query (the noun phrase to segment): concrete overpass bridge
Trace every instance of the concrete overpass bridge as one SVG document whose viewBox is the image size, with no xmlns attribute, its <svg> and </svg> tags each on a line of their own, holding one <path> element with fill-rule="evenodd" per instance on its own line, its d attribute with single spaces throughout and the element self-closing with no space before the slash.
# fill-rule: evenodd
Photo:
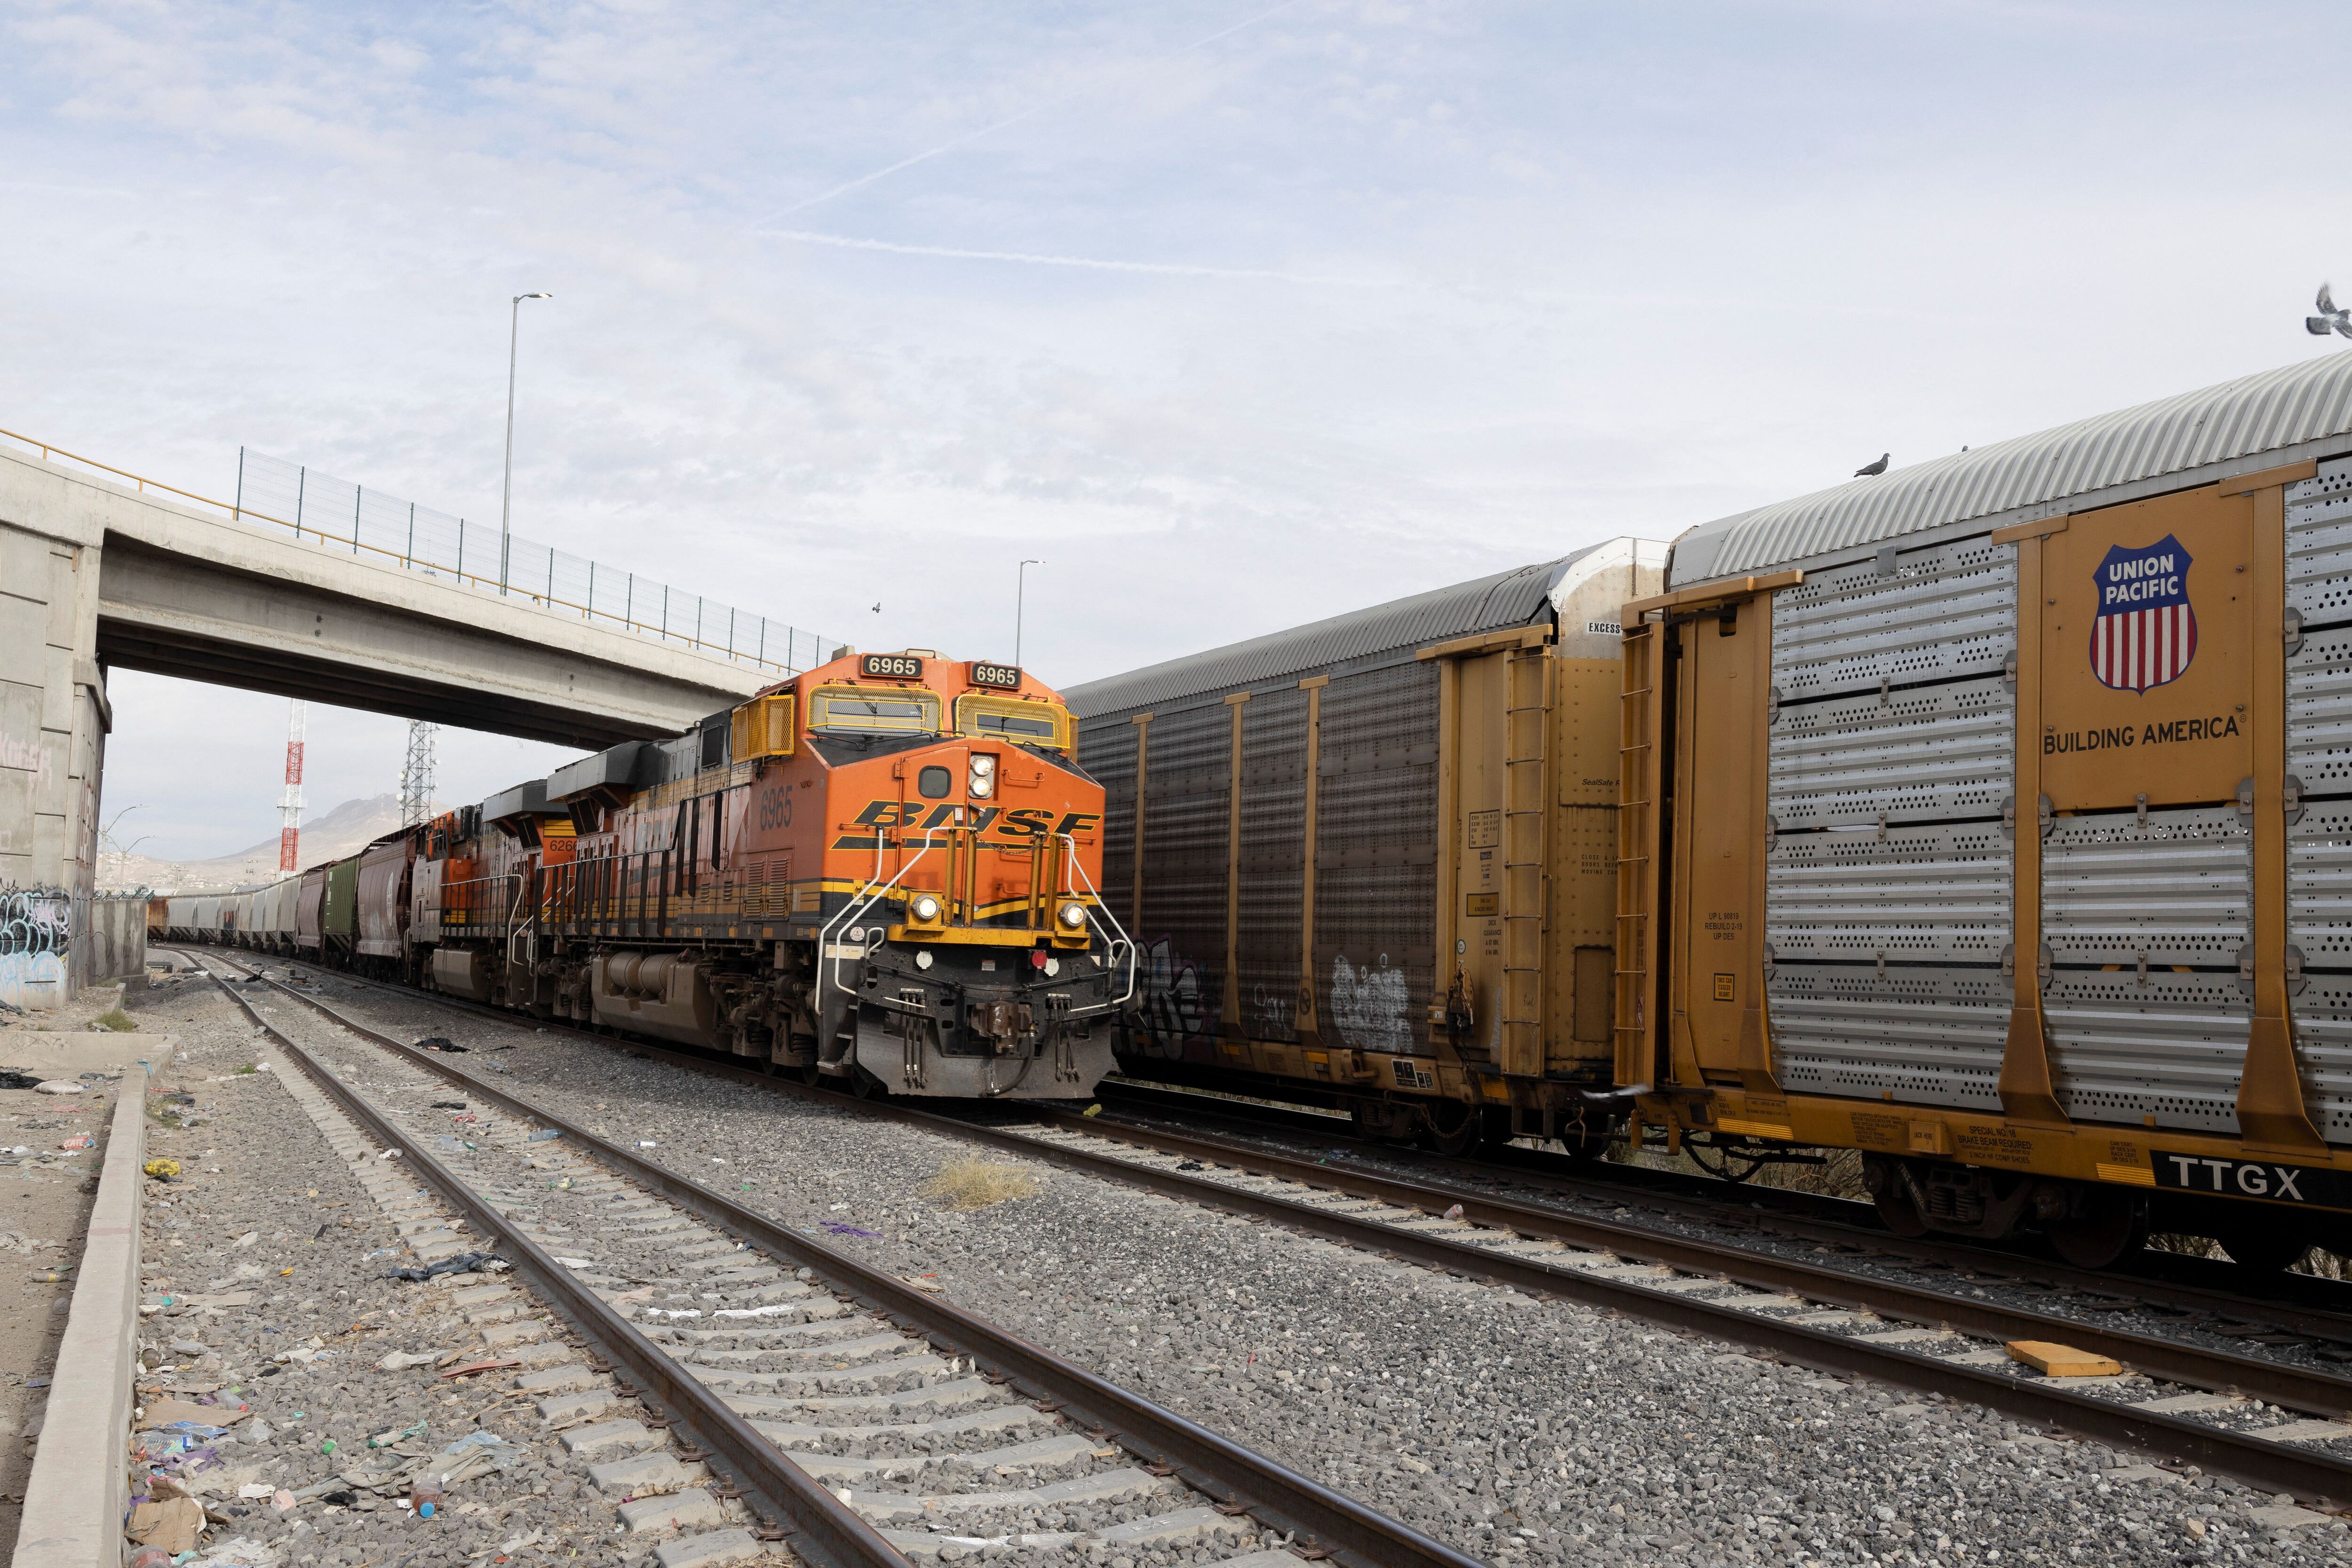
<svg viewBox="0 0 2352 1568">
<path fill-rule="evenodd" d="M 110 477 L 33 452 L 0 451 L 0 890 L 40 890 L 86 906 L 93 887 L 110 668 L 133 669 L 587 748 L 669 735 L 784 676 L 782 664 L 644 634 L 625 625 L 418 570 L 345 543 L 341 553 L 321 541 L 126 475 Z M 0 930 L 0 965 L 13 938 Z"/>
</svg>

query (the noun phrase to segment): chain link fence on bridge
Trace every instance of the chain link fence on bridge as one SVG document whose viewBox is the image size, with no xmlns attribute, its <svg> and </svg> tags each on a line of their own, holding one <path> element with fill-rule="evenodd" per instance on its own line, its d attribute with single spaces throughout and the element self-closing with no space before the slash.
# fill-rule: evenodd
<svg viewBox="0 0 2352 1568">
<path fill-rule="evenodd" d="M 502 539 L 498 528 L 442 513 L 274 456 L 241 448 L 235 513 L 241 519 L 288 526 L 302 537 L 487 591 L 627 626 L 638 632 L 792 674 L 824 661 L 834 646 L 817 632 L 787 625 L 513 535 Z"/>
</svg>

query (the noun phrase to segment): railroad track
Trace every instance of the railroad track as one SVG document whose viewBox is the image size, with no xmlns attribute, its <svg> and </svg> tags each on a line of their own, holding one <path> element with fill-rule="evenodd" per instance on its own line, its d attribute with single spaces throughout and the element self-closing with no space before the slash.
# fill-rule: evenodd
<svg viewBox="0 0 2352 1568">
<path fill-rule="evenodd" d="M 660 1415 L 625 1418 L 574 1391 L 552 1390 L 544 1416 L 585 1424 L 565 1436 L 600 1489 L 674 1489 L 713 1470 L 728 1477 L 711 1496 L 738 1498 L 760 1519 L 756 1532 L 826 1568 L 905 1563 L 945 1548 L 1058 1548 L 1098 1542 L 1109 1552 L 1212 1548 L 1230 1568 L 1272 1568 L 1328 1557 L 1357 1568 L 1474 1568 L 1475 1560 L 997 1328 L 912 1283 L 868 1267 L 271 979 L 259 1000 L 295 999 L 363 1044 L 305 1042 L 214 965 L 257 976 L 234 957 L 205 952 L 197 964 L 311 1082 L 497 1248 L 590 1348 L 590 1369 L 624 1385 Z M 955 1484 L 972 1476 L 1011 1479 L 984 1491 Z M 415 1124 L 430 1117 L 452 1130 L 426 1135 Z M 718 1547 L 681 1561 L 729 1561 Z"/>
<path fill-rule="evenodd" d="M 1129 1124 L 1136 1107 L 1147 1107 L 1171 1120 L 1132 1122 L 1142 1129 L 1196 1130 L 1205 1120 L 1230 1142 L 1270 1136 L 1276 1131 L 1319 1142 L 1333 1139 L 1376 1169 L 1499 1195 L 1517 1186 L 1548 1200 L 1605 1205 L 1621 1211 L 1638 1207 L 1685 1223 L 1748 1232 L 1760 1242 L 1802 1242 L 1886 1267 L 1963 1274 L 2004 1285 L 2026 1285 L 2085 1301 L 2101 1312 L 2152 1309 L 2175 1331 L 2208 1319 L 2232 1336 L 2276 1346 L 2300 1340 L 2322 1360 L 2352 1364 L 2352 1290 L 2340 1281 L 2282 1273 L 2276 1294 L 2253 1293 L 2209 1282 L 2213 1277 L 2242 1273 L 2233 1266 L 2176 1254 L 2147 1253 L 2136 1270 L 2084 1270 L 2011 1247 L 1945 1237 L 1897 1238 L 1883 1228 L 1868 1203 L 1781 1189 L 1740 1186 L 1644 1166 L 1577 1164 L 1538 1151 L 1508 1146 L 1483 1155 L 1447 1156 L 1359 1143 L 1344 1121 L 1318 1128 L 1314 1114 L 1290 1115 L 1268 1106 L 1127 1082 L 1106 1082 L 1098 1092 L 1107 1114 L 1091 1124 Z M 1274 1142 L 1269 1152 L 1297 1155 L 1300 1149 Z"/>
<path fill-rule="evenodd" d="M 1280 1222 L 1335 1240 L 1545 1297 L 1570 1298 L 1817 1366 L 1979 1404 L 2032 1422 L 2340 1507 L 2352 1490 L 2352 1377 L 1986 1300 L 1961 1279 L 1933 1284 L 1887 1280 L 1739 1246 L 1294 1156 L 1211 1137 L 1042 1111 L 1026 1130 L 961 1120 L 887 1100 L 863 1101 L 632 1039 L 629 1049 L 699 1072 L 902 1122 L 1229 1212 Z M 2115 1380 L 2053 1380 L 2029 1375 L 2001 1344 L 2051 1340 L 2122 1362 L 2127 1373 Z M 350 1029 L 370 1030 L 316 998 L 285 992 Z M 457 1007 L 451 999 L 383 986 L 388 994 Z M 461 1006 L 516 1028 L 561 1030 Z M 436 1061 L 433 1069 L 454 1080 L 472 1081 Z M 569 1030 L 610 1046 L 610 1037 Z"/>
</svg>

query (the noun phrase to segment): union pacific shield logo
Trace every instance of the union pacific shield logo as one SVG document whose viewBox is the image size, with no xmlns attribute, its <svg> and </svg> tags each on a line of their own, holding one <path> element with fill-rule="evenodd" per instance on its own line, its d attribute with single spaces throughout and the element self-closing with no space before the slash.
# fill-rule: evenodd
<svg viewBox="0 0 2352 1568">
<path fill-rule="evenodd" d="M 2090 664 L 2099 682 L 2112 688 L 2142 692 L 2175 680 L 2186 672 L 2196 652 L 2198 630 L 2185 584 L 2192 559 L 2169 534 L 2157 544 L 2135 549 L 2113 546 L 2094 574 L 2099 598 L 2090 644 Z"/>
</svg>

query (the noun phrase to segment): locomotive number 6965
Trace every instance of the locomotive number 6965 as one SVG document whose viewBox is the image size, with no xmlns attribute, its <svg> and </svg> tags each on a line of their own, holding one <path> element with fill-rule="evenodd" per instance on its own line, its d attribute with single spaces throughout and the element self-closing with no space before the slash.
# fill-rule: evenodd
<svg viewBox="0 0 2352 1568">
<path fill-rule="evenodd" d="M 919 680 L 923 676 L 924 663 L 921 657 L 905 654 L 869 653 L 862 656 L 860 664 L 860 675 L 869 678 L 903 679 Z"/>
</svg>

